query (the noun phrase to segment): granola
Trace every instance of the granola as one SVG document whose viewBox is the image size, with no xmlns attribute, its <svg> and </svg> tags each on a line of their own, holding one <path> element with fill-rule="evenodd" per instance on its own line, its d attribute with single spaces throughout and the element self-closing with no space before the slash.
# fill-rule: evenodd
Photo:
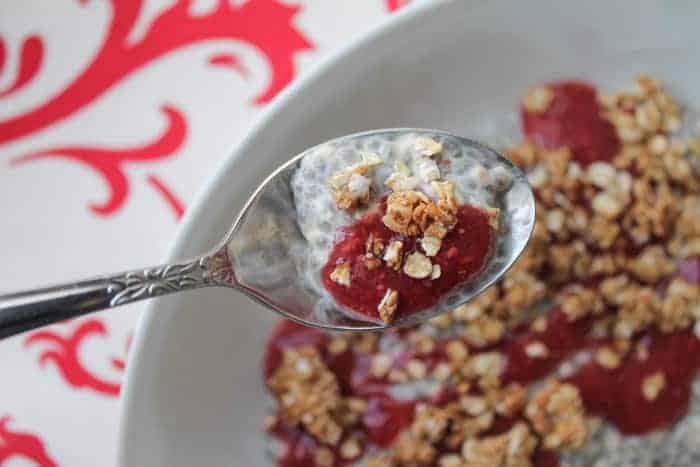
<svg viewBox="0 0 700 467">
<path fill-rule="evenodd" d="M 278 401 L 280 421 L 291 423 L 319 444 L 313 455 L 317 466 L 333 465 L 337 458 L 358 460 L 371 467 L 401 467 L 530 466 L 543 451 L 557 452 L 563 460 L 573 459 L 602 429 L 608 437 L 613 428 L 589 411 L 596 403 L 582 375 L 609 375 L 608 382 L 634 371 L 633 384 L 618 383 L 602 396 L 613 399 L 621 390 L 631 401 L 613 400 L 632 413 L 669 403 L 670 395 L 690 390 L 679 382 L 680 367 L 693 355 L 680 355 L 672 367 L 660 367 L 655 357 L 663 343 L 700 336 L 700 283 L 686 272 L 700 254 L 700 175 L 697 171 L 700 139 L 680 140 L 681 107 L 658 81 L 641 75 L 632 89 L 597 97 L 601 113 L 620 142 L 612 158 L 581 163 L 574 148 L 544 149 L 528 139 L 503 151 L 526 170 L 537 197 L 537 223 L 528 249 L 503 279 L 473 301 L 416 328 L 396 333 L 333 336 L 313 354 L 298 349 L 316 376 L 306 376 L 307 365 L 293 363 L 301 357 L 286 354 L 267 382 Z M 435 258 L 447 252 L 445 237 L 455 228 L 453 218 L 458 197 L 455 185 L 440 179 L 447 171 L 438 161 L 447 148 L 424 142 L 411 147 L 414 159 L 394 164 L 386 205 L 386 226 L 398 235 L 412 234 L 420 240 L 416 252 L 388 242 L 369 242 L 362 252 L 368 257 L 427 282 L 444 273 Z M 554 107 L 556 96 L 549 85 L 531 89 L 522 100 L 524 109 L 544 119 Z M 401 296 L 394 290 L 383 291 L 381 318 L 390 324 Z M 396 428 L 403 416 L 389 417 L 395 407 L 378 412 L 389 393 L 396 404 L 413 403 L 403 426 Z M 327 363 L 347 360 L 351 354 L 357 372 L 342 376 Z M 396 436 L 376 449 L 366 437 L 395 429 Z M 354 393 L 363 378 L 371 378 L 363 390 L 380 392 L 382 397 L 368 401 Z M 362 419 L 371 424 L 387 416 L 387 425 L 369 430 Z M 489 178 L 477 168 L 472 176 Z M 512 421 L 506 428 L 498 424 L 505 418 Z M 534 377 L 523 373 L 537 367 Z M 301 393 L 306 396 L 297 401 L 292 395 Z M 304 410 L 315 415 L 304 420 Z"/>
</svg>

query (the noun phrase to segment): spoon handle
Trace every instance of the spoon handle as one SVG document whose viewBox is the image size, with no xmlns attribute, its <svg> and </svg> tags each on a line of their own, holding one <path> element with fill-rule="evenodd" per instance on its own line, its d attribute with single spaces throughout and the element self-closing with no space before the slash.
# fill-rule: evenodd
<svg viewBox="0 0 700 467">
<path fill-rule="evenodd" d="M 89 313 L 153 297 L 208 286 L 233 285 L 233 274 L 230 261 L 225 248 L 193 260 L 131 271 L 87 280 L 0 296 L 0 339 L 26 331 Z"/>
</svg>

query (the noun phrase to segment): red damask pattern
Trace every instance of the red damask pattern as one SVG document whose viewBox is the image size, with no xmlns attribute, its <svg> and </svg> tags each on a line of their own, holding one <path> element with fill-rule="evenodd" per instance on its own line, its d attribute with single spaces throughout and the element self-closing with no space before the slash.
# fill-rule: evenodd
<svg viewBox="0 0 700 467">
<path fill-rule="evenodd" d="M 42 351 L 39 356 L 39 362 L 41 366 L 51 362 L 57 367 L 65 381 L 72 387 L 78 389 L 88 389 L 109 396 L 117 396 L 120 391 L 120 382 L 107 381 L 94 374 L 81 362 L 79 352 L 80 346 L 87 338 L 95 336 L 104 338 L 108 336 L 107 328 L 103 322 L 97 319 L 91 319 L 82 322 L 66 337 L 50 329 L 39 331 L 32 334 L 24 341 L 24 345 L 28 347 L 43 343 L 48 345 L 48 349 Z M 124 359 L 113 359 L 111 361 L 113 367 L 123 370 L 124 366 Z"/>
<path fill-rule="evenodd" d="M 126 357 L 114 357 L 111 359 L 111 363 L 114 368 L 121 371 L 125 370 L 126 366 Z M 128 354 L 131 346 L 133 337 L 129 336 L 126 341 L 125 350 L 125 356 Z"/>
<path fill-rule="evenodd" d="M 41 38 L 37 36 L 29 36 L 23 42 L 21 48 L 19 70 L 12 84 L 4 90 L 0 90 L 0 98 L 11 94 L 17 91 L 23 87 L 35 77 L 39 70 L 43 60 L 44 48 Z M 0 36 L 0 73 L 2 73 L 6 57 L 6 45 Z"/>
<path fill-rule="evenodd" d="M 137 42 L 127 42 L 142 9 L 144 0 L 111 0 L 113 14 L 104 42 L 90 64 L 70 83 L 56 95 L 34 109 L 0 122 L 0 146 L 57 123 L 86 107 L 113 86 L 152 62 L 185 46 L 209 40 L 231 39 L 246 42 L 260 52 L 271 65 L 271 78 L 267 86 L 255 99 L 255 104 L 266 103 L 291 81 L 295 73 L 293 58 L 298 51 L 312 49 L 312 44 L 291 24 L 300 7 L 287 5 L 277 0 L 252 0 L 236 7 L 229 0 L 219 0 L 213 11 L 196 17 L 189 13 L 190 0 L 180 0 L 160 14 L 151 24 L 145 35 Z M 113 214 L 122 207 L 129 194 L 129 181 L 123 166 L 129 163 L 146 163 L 174 156 L 185 140 L 187 125 L 182 112 L 166 104 L 161 108 L 169 119 L 168 130 L 156 141 L 140 147 L 116 150 L 99 147 L 67 146 L 42 149 L 15 159 L 14 164 L 50 158 L 58 158 L 87 165 L 103 178 L 109 189 L 109 196 L 106 202 L 89 204 L 90 209 L 101 217 Z M 45 49 L 40 36 L 30 36 L 23 42 L 18 73 L 14 83 L 4 91 L 0 89 L 0 98 L 18 91 L 36 76 L 41 66 Z M 147 181 L 164 199 L 177 218 L 181 217 L 184 208 L 171 189 L 156 176 L 150 176 Z M 250 72 L 237 56 L 228 53 L 217 53 L 207 60 L 211 66 L 232 68 L 246 79 Z M 5 44 L 0 36 L 0 74 L 3 70 L 7 53 Z"/>
<path fill-rule="evenodd" d="M 13 160 L 14 165 L 43 159 L 58 158 L 80 163 L 89 167 L 102 177 L 109 189 L 109 197 L 105 202 L 89 204 L 90 209 L 98 215 L 107 215 L 112 214 L 120 208 L 126 200 L 129 190 L 129 181 L 124 170 L 125 166 L 129 164 L 150 162 L 171 157 L 184 142 L 187 129 L 184 117 L 176 108 L 164 105 L 161 109 L 167 118 L 167 128 L 155 141 L 139 147 L 124 149 L 114 149 L 74 146 L 59 147 L 43 150 L 28 154 Z"/>
<path fill-rule="evenodd" d="M 312 49 L 312 44 L 291 24 L 300 7 L 287 5 L 277 0 L 251 0 L 237 7 L 227 0 L 219 0 L 216 8 L 208 14 L 193 17 L 189 12 L 190 0 L 180 0 L 162 13 L 153 21 L 147 32 L 139 41 L 132 43 L 127 41 L 143 6 L 143 0 L 111 0 L 113 15 L 105 40 L 92 62 L 66 87 L 42 105 L 0 123 L 0 144 L 17 139 L 56 123 L 85 107 L 117 83 L 146 65 L 185 46 L 208 40 L 232 39 L 247 43 L 259 50 L 271 65 L 272 75 L 267 87 L 254 99 L 257 104 L 266 103 L 291 81 L 294 75 L 293 56 L 299 51 Z M 41 62 L 36 53 L 22 53 L 22 68 L 36 66 Z M 33 51 L 37 46 L 27 47 L 28 38 L 24 47 Z"/>
<path fill-rule="evenodd" d="M 172 211 L 176 219 L 180 219 L 184 213 L 184 206 L 183 204 L 172 191 L 158 176 L 152 174 L 147 177 L 147 181 L 163 198 Z"/>
<path fill-rule="evenodd" d="M 9 416 L 0 417 L 0 467 L 8 461 L 12 459 L 27 459 L 33 461 L 38 467 L 57 467 L 58 464 L 47 454 L 44 443 L 40 437 L 34 434 L 23 432 L 15 431 L 8 428 L 8 424 L 11 420 Z"/>
<path fill-rule="evenodd" d="M 391 12 L 395 11 L 407 5 L 412 1 L 410 0 L 385 0 L 387 9 Z"/>
<path fill-rule="evenodd" d="M 208 63 L 211 65 L 231 68 L 239 73 L 244 79 L 248 79 L 250 76 L 250 72 L 243 62 L 241 62 L 240 58 L 235 55 L 227 53 L 222 53 L 220 54 L 216 54 L 212 56 L 208 59 Z"/>
</svg>

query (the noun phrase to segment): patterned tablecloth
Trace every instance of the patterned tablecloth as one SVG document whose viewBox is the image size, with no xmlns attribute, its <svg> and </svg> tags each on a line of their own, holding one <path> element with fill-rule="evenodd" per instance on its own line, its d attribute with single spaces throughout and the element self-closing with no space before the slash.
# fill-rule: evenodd
<svg viewBox="0 0 700 467">
<path fill-rule="evenodd" d="M 259 111 L 301 72 L 308 70 L 340 45 L 386 18 L 387 14 L 409 2 L 402 0 L 1 0 L 0 5 L 0 202 L 1 224 L 0 293 L 157 263 L 162 259 L 177 224 L 192 197 L 218 163 L 249 128 Z M 116 465 L 119 389 L 132 332 L 142 305 L 66 322 L 0 342 L 0 467 L 27 465 L 80 467 Z"/>
</svg>

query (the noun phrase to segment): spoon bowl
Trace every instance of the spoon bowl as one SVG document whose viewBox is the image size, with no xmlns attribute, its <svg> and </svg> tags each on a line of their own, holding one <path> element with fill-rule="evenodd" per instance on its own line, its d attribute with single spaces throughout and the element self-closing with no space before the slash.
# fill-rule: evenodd
<svg viewBox="0 0 700 467">
<path fill-rule="evenodd" d="M 433 317 L 471 300 L 495 282 L 509 269 L 525 248 L 534 227 L 535 217 L 534 197 L 526 177 L 512 162 L 492 149 L 474 141 L 437 130 L 402 128 L 376 130 L 349 135 L 326 142 L 303 152 L 280 167 L 263 182 L 248 201 L 223 244 L 233 265 L 235 285 L 251 297 L 288 318 L 309 326 L 348 331 L 368 331 L 407 326 Z M 392 142 L 407 134 L 418 134 L 431 136 L 460 145 L 466 156 L 475 159 L 487 168 L 499 165 L 506 167 L 512 176 L 513 182 L 509 189 L 497 198 L 501 214 L 499 221 L 505 228 L 496 236 L 493 254 L 483 271 L 471 280 L 456 288 L 434 307 L 394 319 L 389 325 L 360 319 L 328 303 L 326 299 L 307 285 L 304 276 L 298 273 L 299 267 L 298 261 L 307 243 L 299 227 L 290 180 L 303 158 L 324 146 L 351 143 L 364 139 L 377 138 Z"/>
<path fill-rule="evenodd" d="M 73 317 L 143 299 L 201 287 L 216 286 L 234 288 L 288 318 L 309 326 L 345 331 L 369 331 L 411 325 L 436 316 L 471 300 L 499 279 L 517 259 L 524 249 L 534 228 L 535 216 L 534 197 L 525 175 L 510 161 L 495 151 L 474 141 L 437 130 L 411 129 L 402 128 L 377 130 L 344 136 L 302 152 L 277 169 L 261 184 L 248 201 L 223 241 L 209 253 L 189 261 L 132 271 L 64 285 L 0 296 L 0 337 L 5 337 Z M 418 134 L 432 137 L 457 148 L 463 157 L 470 158 L 488 168 L 500 165 L 511 175 L 512 185 L 497 197 L 500 230 L 495 237 L 493 252 L 483 270 L 467 282 L 454 288 L 434 306 L 405 316 L 399 316 L 388 324 L 375 322 L 341 309 L 309 284 L 301 269 L 301 262 L 308 256 L 310 247 L 300 228 L 291 181 L 303 158 L 323 146 L 354 144 L 360 146 L 363 140 L 380 138 L 391 143 L 408 134 Z"/>
</svg>

